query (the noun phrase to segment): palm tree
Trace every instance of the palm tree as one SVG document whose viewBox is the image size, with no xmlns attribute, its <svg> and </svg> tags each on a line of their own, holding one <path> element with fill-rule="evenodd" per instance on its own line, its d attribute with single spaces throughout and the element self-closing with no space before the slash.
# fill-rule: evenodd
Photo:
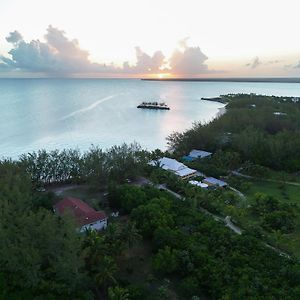
<svg viewBox="0 0 300 300">
<path fill-rule="evenodd" d="M 103 236 L 99 235 L 98 231 L 92 230 L 88 230 L 90 231 L 87 231 L 84 243 L 84 254 L 86 262 L 87 268 L 88 270 L 92 270 L 93 266 L 97 265 L 99 260 L 105 255 L 107 251 Z"/>
<path fill-rule="evenodd" d="M 109 247 L 109 254 L 113 256 L 117 256 L 121 253 L 123 248 L 124 248 L 123 242 L 121 234 L 120 226 L 116 223 L 110 223 L 107 227 L 105 233 L 105 242 Z"/>
<path fill-rule="evenodd" d="M 110 287 L 108 290 L 108 300 L 129 300 L 130 298 L 130 296 L 127 289 L 122 288 L 118 286 L 114 286 L 116 287 Z"/>
<path fill-rule="evenodd" d="M 122 230 L 122 238 L 125 243 L 127 243 L 129 249 L 136 243 L 141 240 L 142 236 L 140 235 L 138 230 L 136 227 L 136 223 L 134 222 L 127 222 L 127 223 Z"/>
<path fill-rule="evenodd" d="M 109 256 L 103 256 L 98 265 L 94 266 L 94 270 L 95 272 L 94 276 L 95 280 L 97 286 L 104 288 L 110 283 L 112 283 L 116 284 L 116 280 L 114 276 L 117 270 L 117 266 L 113 258 Z"/>
</svg>

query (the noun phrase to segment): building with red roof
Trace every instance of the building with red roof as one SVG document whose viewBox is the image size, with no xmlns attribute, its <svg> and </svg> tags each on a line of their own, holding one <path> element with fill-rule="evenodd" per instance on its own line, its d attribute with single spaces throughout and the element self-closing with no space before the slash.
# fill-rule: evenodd
<svg viewBox="0 0 300 300">
<path fill-rule="evenodd" d="M 101 230 L 107 228 L 107 217 L 104 211 L 97 211 L 81 200 L 76 198 L 69 197 L 62 200 L 55 204 L 53 208 L 55 213 L 62 215 L 66 213 L 69 213 L 74 216 L 74 217 L 81 233 L 88 229 Z"/>
</svg>

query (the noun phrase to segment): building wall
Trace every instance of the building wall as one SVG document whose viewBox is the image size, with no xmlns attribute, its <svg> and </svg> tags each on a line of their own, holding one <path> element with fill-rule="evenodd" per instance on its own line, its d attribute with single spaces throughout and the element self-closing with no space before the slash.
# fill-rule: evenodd
<svg viewBox="0 0 300 300">
<path fill-rule="evenodd" d="M 185 180 L 188 179 L 192 178 L 196 176 L 196 172 L 183 176 L 181 176 L 181 179 Z"/>
<path fill-rule="evenodd" d="M 95 222 L 88 224 L 85 225 L 81 227 L 80 232 L 83 232 L 88 229 L 97 230 L 101 230 L 106 228 L 107 226 L 107 218 L 106 218 L 102 220 L 99 220 Z"/>
</svg>

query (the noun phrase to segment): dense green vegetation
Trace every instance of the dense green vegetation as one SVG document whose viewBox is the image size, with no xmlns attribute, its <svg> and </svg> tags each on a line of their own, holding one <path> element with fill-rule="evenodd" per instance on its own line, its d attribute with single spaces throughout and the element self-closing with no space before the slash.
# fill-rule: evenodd
<svg viewBox="0 0 300 300">
<path fill-rule="evenodd" d="M 87 183 L 98 190 L 100 184 L 105 185 L 111 180 L 121 182 L 127 179 L 133 178 L 141 172 L 141 168 L 149 159 L 149 153 L 143 151 L 138 144 L 132 144 L 128 145 L 124 144 L 121 146 L 115 146 L 105 151 L 97 147 L 93 147 L 85 153 L 82 153 L 78 150 L 69 149 L 60 151 L 56 150 L 48 152 L 44 150 L 27 154 L 21 156 L 20 161 L 30 175 L 35 187 L 52 184 L 63 183 Z"/>
<path fill-rule="evenodd" d="M 197 209 L 199 202 L 195 205 L 194 198 L 185 198 L 185 202 L 150 187 L 140 189 L 140 201 L 135 208 L 131 210 L 130 219 L 134 221 L 145 240 L 151 241 L 153 249 L 152 260 L 152 273 L 163 282 L 164 277 L 179 283 L 176 289 L 180 299 L 190 299 L 194 296 L 200 297 L 208 296 L 214 299 L 280 299 L 284 297 L 288 299 L 297 299 L 300 285 L 300 281 L 289 280 L 288 278 L 296 278 L 299 271 L 299 265 L 296 261 L 279 256 L 277 252 L 268 248 L 252 235 L 246 234 L 239 237 L 219 223 L 204 215 Z M 118 188 L 117 193 L 124 196 L 123 201 L 119 202 L 120 208 L 127 208 L 128 200 L 136 193 L 139 188 L 126 185 Z M 169 299 L 167 295 L 171 292 L 167 288 L 165 299 Z M 291 276 L 290 271 L 295 272 Z M 146 195 L 151 195 L 151 199 Z"/>
<path fill-rule="evenodd" d="M 99 234 L 95 232 L 89 232 L 85 235 L 78 234 L 72 218 L 66 216 L 62 218 L 54 214 L 52 210 L 52 204 L 57 201 L 56 196 L 50 193 L 41 193 L 34 191 L 29 175 L 21 164 L 3 160 L 0 165 L 0 198 L 1 202 L 0 219 L 0 299 L 99 299 L 109 292 L 111 299 L 116 299 L 114 295 L 121 292 L 114 277 L 117 270 L 116 258 L 139 237 L 134 224 L 130 222 L 121 227 L 113 223 L 109 225 L 106 231 Z"/>
<path fill-rule="evenodd" d="M 228 112 L 212 122 L 207 124 L 197 123 L 190 129 L 183 133 L 175 133 L 168 138 L 170 146 L 174 148 L 176 152 L 182 155 L 193 149 L 205 149 L 214 152 L 221 149 L 226 152 L 230 151 L 238 154 L 243 161 L 251 161 L 252 163 L 278 170 L 295 171 L 299 171 L 300 167 L 300 103 L 294 103 L 291 98 L 239 94 L 235 95 L 223 96 L 228 102 L 226 108 Z"/>
<path fill-rule="evenodd" d="M 49 208 L 50 201 L 55 201 L 55 196 L 45 193 L 36 193 L 32 188 L 30 178 L 22 165 L 10 162 L 2 162 L 1 167 L 1 250 L 0 263 L 1 269 L 1 295 L 3 299 L 92 299 L 96 298 L 119 299 L 169 299 L 176 295 L 180 299 L 190 299 L 194 296 L 216 299 L 297 299 L 300 295 L 300 266 L 297 261 L 279 256 L 277 252 L 266 247 L 262 242 L 252 235 L 237 236 L 221 224 L 202 214 L 197 208 L 201 206 L 207 198 L 211 201 L 224 195 L 218 191 L 198 192 L 184 183 L 181 187 L 181 193 L 186 196 L 185 201 L 173 197 L 169 193 L 150 186 L 141 187 L 130 185 L 110 185 L 109 200 L 112 206 L 130 214 L 128 219 L 120 222 L 111 221 L 107 231 L 99 233 L 90 232 L 85 235 L 77 235 L 72 219 L 56 217 Z M 141 282 L 129 281 L 134 271 L 138 277 L 141 271 L 127 266 L 125 272 L 121 265 L 128 259 L 132 259 L 130 254 L 136 243 L 149 245 L 151 250 L 144 259 L 148 261 L 147 277 Z"/>
</svg>

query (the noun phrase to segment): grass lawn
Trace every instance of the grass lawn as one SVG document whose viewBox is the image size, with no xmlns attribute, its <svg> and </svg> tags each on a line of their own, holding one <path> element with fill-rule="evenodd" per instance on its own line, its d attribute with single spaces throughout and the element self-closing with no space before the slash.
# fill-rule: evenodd
<svg viewBox="0 0 300 300">
<path fill-rule="evenodd" d="M 280 172 L 271 170 L 268 177 L 271 179 L 287 181 L 293 182 L 297 182 L 300 183 L 300 175 L 298 174 L 293 174 L 285 172 Z"/>
<path fill-rule="evenodd" d="M 295 203 L 299 205 L 299 209 L 298 216 L 296 220 L 296 228 L 294 232 L 290 234 L 286 234 L 282 235 L 282 240 L 277 241 L 278 245 L 281 249 L 295 254 L 300 259 L 300 186 L 296 186 L 288 184 L 283 184 L 277 183 L 261 180 L 257 180 L 241 179 L 242 181 L 251 183 L 248 190 L 243 192 L 247 198 L 247 204 L 251 204 L 253 200 L 256 193 L 263 193 L 274 197 L 283 202 Z M 255 223 L 257 220 L 253 219 L 252 214 L 247 216 L 248 221 Z M 265 233 L 267 234 L 272 235 L 269 233 Z"/>
<path fill-rule="evenodd" d="M 300 186 L 295 186 L 293 185 L 276 183 L 262 180 L 261 181 L 255 180 L 245 180 L 251 183 L 249 190 L 246 191 L 245 194 L 249 199 L 251 201 L 256 193 L 261 192 L 259 193 L 264 193 L 272 196 L 280 200 L 288 202 L 292 202 L 297 203 L 300 205 Z"/>
</svg>

